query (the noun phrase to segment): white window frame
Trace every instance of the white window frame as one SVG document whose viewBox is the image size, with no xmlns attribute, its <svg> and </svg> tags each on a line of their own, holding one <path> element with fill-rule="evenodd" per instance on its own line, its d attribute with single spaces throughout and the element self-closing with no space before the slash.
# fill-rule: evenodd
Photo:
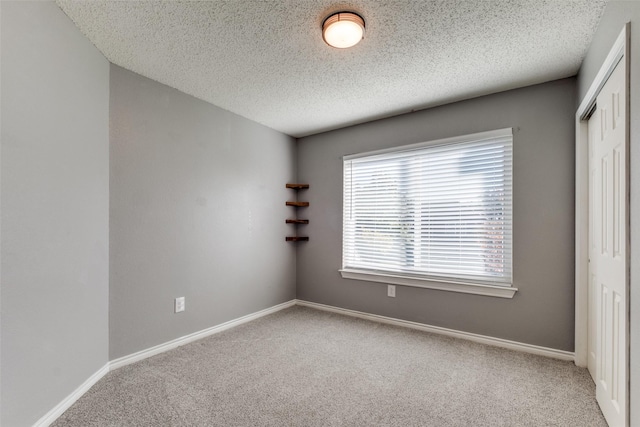
<svg viewBox="0 0 640 427">
<path fill-rule="evenodd" d="M 504 298 L 512 298 L 518 289 L 513 286 L 513 281 L 511 276 L 511 283 L 503 284 L 495 284 L 479 283 L 462 279 L 443 277 L 418 275 L 347 268 L 342 267 L 339 271 L 343 278 L 398 285 L 424 288 Z M 443 139 L 387 149 L 349 155 L 343 157 L 343 162 L 359 158 L 421 149 L 432 146 L 438 146 L 468 142 L 473 142 L 508 136 L 513 138 L 512 128 L 496 130 Z"/>
</svg>

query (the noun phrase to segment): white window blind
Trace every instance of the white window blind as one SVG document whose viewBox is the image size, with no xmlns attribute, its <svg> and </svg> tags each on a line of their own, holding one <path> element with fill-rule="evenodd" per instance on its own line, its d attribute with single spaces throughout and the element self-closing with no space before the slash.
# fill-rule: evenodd
<svg viewBox="0 0 640 427">
<path fill-rule="evenodd" d="M 410 146 L 390 151 L 344 157 L 344 176 L 343 271 L 355 270 L 416 276 L 430 280 L 457 281 L 472 283 L 511 286 L 512 279 L 512 130 L 506 129 L 458 138 Z"/>
</svg>

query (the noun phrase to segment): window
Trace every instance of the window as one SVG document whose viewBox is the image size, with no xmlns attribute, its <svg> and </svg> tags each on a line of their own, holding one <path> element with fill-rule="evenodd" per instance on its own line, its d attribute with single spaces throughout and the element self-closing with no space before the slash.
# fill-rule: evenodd
<svg viewBox="0 0 640 427">
<path fill-rule="evenodd" d="M 343 251 L 342 277 L 506 297 L 512 297 L 516 289 L 512 287 L 512 130 L 506 129 L 369 153 L 344 157 Z"/>
</svg>

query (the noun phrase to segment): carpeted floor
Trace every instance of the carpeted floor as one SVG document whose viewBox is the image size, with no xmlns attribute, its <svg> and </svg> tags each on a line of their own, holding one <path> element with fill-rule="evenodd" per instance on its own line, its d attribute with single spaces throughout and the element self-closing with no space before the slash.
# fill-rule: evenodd
<svg viewBox="0 0 640 427">
<path fill-rule="evenodd" d="M 587 371 L 570 363 L 408 329 L 381 324 L 301 307 L 293 307 L 109 373 L 56 421 L 53 426 L 430 426 L 436 427 L 457 426 L 607 426 L 594 399 L 595 389 Z"/>
</svg>

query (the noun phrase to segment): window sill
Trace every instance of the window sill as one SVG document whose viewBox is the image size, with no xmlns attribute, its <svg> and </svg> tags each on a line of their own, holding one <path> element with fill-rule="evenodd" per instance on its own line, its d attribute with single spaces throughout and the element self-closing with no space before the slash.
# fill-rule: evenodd
<svg viewBox="0 0 640 427">
<path fill-rule="evenodd" d="M 518 289 L 510 286 L 504 286 L 477 284 L 451 281 L 436 281 L 433 279 L 427 279 L 359 270 L 342 269 L 344 270 L 339 270 L 342 277 L 346 279 L 360 280 L 405 286 L 417 287 L 447 291 L 480 295 L 503 298 L 512 298 Z"/>
</svg>

